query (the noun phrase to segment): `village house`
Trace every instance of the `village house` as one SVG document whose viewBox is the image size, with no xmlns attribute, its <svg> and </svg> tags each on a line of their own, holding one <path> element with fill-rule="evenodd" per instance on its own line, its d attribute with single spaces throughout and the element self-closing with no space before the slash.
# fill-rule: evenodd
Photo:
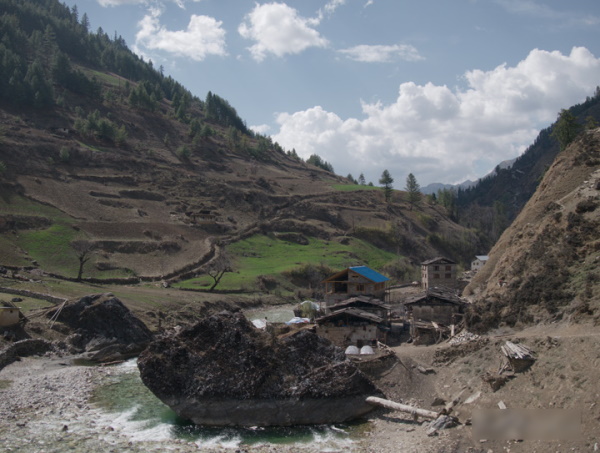
<svg viewBox="0 0 600 453">
<path fill-rule="evenodd" d="M 20 322 L 21 314 L 19 309 L 15 307 L 6 307 L 0 306 L 0 327 L 7 327 L 15 325 Z"/>
<path fill-rule="evenodd" d="M 324 296 L 327 308 L 328 307 L 354 296 L 370 296 L 385 301 L 388 278 L 366 266 L 354 266 L 339 272 L 326 279 L 322 283 L 324 286 Z"/>
<path fill-rule="evenodd" d="M 382 302 L 381 300 L 365 296 L 356 296 L 327 307 L 329 312 L 334 312 L 346 308 L 354 308 L 361 311 L 373 314 L 381 318 L 386 322 L 388 321 L 390 316 L 391 306 Z"/>
<path fill-rule="evenodd" d="M 487 255 L 479 255 L 478 257 L 477 255 L 475 260 L 471 262 L 471 271 L 479 271 L 487 262 L 489 258 Z"/>
<path fill-rule="evenodd" d="M 360 349 L 363 346 L 376 344 L 377 341 L 385 343 L 387 339 L 387 334 L 386 330 L 381 328 L 384 322 L 383 318 L 373 314 L 353 308 L 344 308 L 319 318 L 316 321 L 316 334 L 329 340 L 334 344 L 343 348 L 353 345 Z"/>
<path fill-rule="evenodd" d="M 410 332 L 415 344 L 431 344 L 439 341 L 446 336 L 452 336 L 456 325 L 462 320 L 466 303 L 452 291 L 445 288 L 436 288 L 430 288 L 421 294 L 412 297 L 406 300 L 404 304 L 410 324 Z"/>
<path fill-rule="evenodd" d="M 213 224 L 216 222 L 217 218 L 216 214 L 210 210 L 205 209 L 197 211 L 191 211 L 185 214 L 190 216 L 195 224 Z"/>
<path fill-rule="evenodd" d="M 436 287 L 457 288 L 457 264 L 452 260 L 442 257 L 437 257 L 421 263 L 422 287 L 425 291 L 429 288 Z"/>
</svg>

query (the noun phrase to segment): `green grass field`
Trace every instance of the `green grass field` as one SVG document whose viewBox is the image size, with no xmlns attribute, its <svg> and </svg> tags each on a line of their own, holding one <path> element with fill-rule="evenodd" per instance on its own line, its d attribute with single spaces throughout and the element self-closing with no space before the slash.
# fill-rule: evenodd
<svg viewBox="0 0 600 453">
<path fill-rule="evenodd" d="M 46 229 L 40 230 L 30 230 L 21 232 L 19 240 L 19 245 L 28 252 L 29 256 L 39 262 L 42 268 L 49 269 L 67 276 L 75 276 L 77 271 L 78 265 L 77 255 L 71 247 L 70 243 L 78 234 L 69 224 L 62 223 L 55 223 Z"/>
<path fill-rule="evenodd" d="M 367 265 L 374 269 L 379 269 L 387 263 L 395 259 L 396 255 L 378 249 L 363 241 L 351 238 L 347 246 L 336 241 L 326 241 L 309 237 L 310 244 L 306 245 L 301 245 L 267 236 L 257 235 L 229 246 L 227 250 L 230 255 L 235 258 L 234 273 L 225 274 L 217 289 L 222 290 L 255 290 L 258 276 L 269 276 L 281 281 L 282 274 L 304 264 L 323 264 L 334 269 L 342 269 L 355 265 Z M 190 289 L 207 289 L 213 281 L 208 275 L 180 282 L 177 286 Z"/>
</svg>

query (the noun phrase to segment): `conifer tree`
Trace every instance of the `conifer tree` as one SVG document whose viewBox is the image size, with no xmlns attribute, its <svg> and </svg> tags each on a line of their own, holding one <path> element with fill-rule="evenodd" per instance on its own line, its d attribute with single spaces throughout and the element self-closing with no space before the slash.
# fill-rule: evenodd
<svg viewBox="0 0 600 453">
<path fill-rule="evenodd" d="M 418 205 L 421 199 L 420 185 L 418 183 L 415 176 L 410 172 L 406 180 L 405 192 L 407 192 L 408 200 L 410 206 L 411 211 L 414 206 Z"/>
<path fill-rule="evenodd" d="M 578 134 L 581 126 L 577 122 L 575 116 L 568 110 L 562 109 L 552 131 L 551 136 L 558 140 L 561 150 L 564 150 L 575 138 Z"/>
<path fill-rule="evenodd" d="M 379 181 L 379 184 L 383 186 L 385 199 L 388 204 L 391 200 L 391 198 L 393 191 L 393 185 L 394 179 L 386 168 L 383 172 Z"/>
</svg>

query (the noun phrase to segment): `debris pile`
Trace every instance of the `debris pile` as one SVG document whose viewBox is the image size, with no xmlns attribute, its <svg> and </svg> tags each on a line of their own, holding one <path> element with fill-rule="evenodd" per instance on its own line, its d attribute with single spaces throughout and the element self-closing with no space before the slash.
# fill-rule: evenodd
<svg viewBox="0 0 600 453">
<path fill-rule="evenodd" d="M 524 371 L 530 367 L 535 360 L 534 353 L 527 347 L 521 344 L 516 344 L 507 340 L 500 348 L 505 357 L 497 371 L 487 371 L 481 376 L 483 381 L 489 384 L 492 390 L 495 391 L 502 387 L 508 380 L 514 377 L 514 373 Z"/>
<path fill-rule="evenodd" d="M 448 342 L 451 345 L 456 345 L 472 341 L 476 341 L 480 339 L 480 335 L 475 334 L 467 331 L 464 331 L 459 334 L 451 338 Z"/>
<path fill-rule="evenodd" d="M 501 350 L 508 360 L 508 361 L 514 372 L 520 372 L 525 370 L 531 366 L 535 360 L 536 360 L 532 351 L 527 347 L 521 344 L 517 344 L 507 341 L 501 348 Z"/>
<path fill-rule="evenodd" d="M 346 358 L 343 350 L 311 332 L 303 331 L 278 339 L 267 332 L 257 329 L 240 313 L 223 312 L 199 321 L 196 325 L 174 332 L 169 332 L 155 340 L 139 357 L 138 365 L 143 383 L 160 399 L 182 417 L 200 425 L 225 426 L 256 426 L 336 423 L 352 419 L 367 413 L 373 407 L 365 402 L 367 396 L 381 394 L 374 384 Z"/>
</svg>

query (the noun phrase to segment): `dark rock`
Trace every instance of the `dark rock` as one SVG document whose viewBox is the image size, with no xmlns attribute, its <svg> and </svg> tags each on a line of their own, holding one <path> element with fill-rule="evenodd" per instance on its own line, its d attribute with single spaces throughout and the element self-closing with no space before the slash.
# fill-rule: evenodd
<svg viewBox="0 0 600 453">
<path fill-rule="evenodd" d="M 441 429 L 445 429 L 450 428 L 456 425 L 456 421 L 453 417 L 446 415 L 440 415 L 437 419 L 429 423 L 429 427 L 427 431 L 427 436 L 432 436 L 437 435 L 437 431 Z"/>
<path fill-rule="evenodd" d="M 76 301 L 67 303 L 62 307 L 58 306 L 47 314 L 49 318 L 53 317 L 75 331 L 67 339 L 71 346 L 71 352 L 96 352 L 91 358 L 97 361 L 111 361 L 135 356 L 148 345 L 152 339 L 153 335 L 144 323 L 132 314 L 124 304 L 111 293 L 85 296 Z"/>
<path fill-rule="evenodd" d="M 431 406 L 438 406 L 445 405 L 446 403 L 446 402 L 443 398 L 439 397 L 435 397 L 431 403 Z"/>
<path fill-rule="evenodd" d="M 25 339 L 12 344 L 8 347 L 0 352 L 0 370 L 6 366 L 16 361 L 20 360 L 21 357 L 36 355 L 40 355 L 52 350 L 53 348 L 52 344 L 46 340 L 38 339 Z"/>
<path fill-rule="evenodd" d="M 258 426 L 333 423 L 346 421 L 367 413 L 373 407 L 365 402 L 366 397 L 381 393 L 345 356 L 344 352 L 326 340 L 308 331 L 301 331 L 293 335 L 279 339 L 257 329 L 240 313 L 221 312 L 177 333 L 171 333 L 155 340 L 139 357 L 138 364 L 144 384 L 158 397 L 182 417 L 203 425 L 232 426 Z"/>
</svg>

